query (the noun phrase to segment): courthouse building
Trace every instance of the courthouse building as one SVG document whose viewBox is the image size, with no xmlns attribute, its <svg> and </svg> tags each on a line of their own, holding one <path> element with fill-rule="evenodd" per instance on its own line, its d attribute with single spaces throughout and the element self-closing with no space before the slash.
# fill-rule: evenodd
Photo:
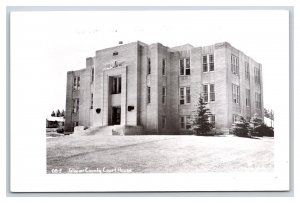
<svg viewBox="0 0 300 203">
<path fill-rule="evenodd" d="M 188 134 L 191 127 L 190 121 L 196 108 L 201 94 L 211 112 L 210 122 L 214 122 L 217 130 L 227 132 L 239 114 L 248 120 L 256 114 L 263 119 L 263 94 L 262 65 L 243 53 L 226 42 L 202 47 L 194 47 L 189 44 L 171 48 L 158 43 L 149 45 L 138 41 L 127 44 L 123 44 L 113 47 L 96 51 L 95 56 L 86 59 L 86 67 L 80 70 L 67 72 L 67 82 L 65 128 L 66 133 L 72 132 L 75 126 L 102 126 L 117 125 L 118 127 L 143 129 L 144 134 Z"/>
</svg>

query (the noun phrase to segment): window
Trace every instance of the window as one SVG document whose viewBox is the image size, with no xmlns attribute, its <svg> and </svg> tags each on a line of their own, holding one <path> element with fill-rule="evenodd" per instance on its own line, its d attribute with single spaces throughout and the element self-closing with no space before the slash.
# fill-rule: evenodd
<svg viewBox="0 0 300 203">
<path fill-rule="evenodd" d="M 210 100 L 211 102 L 215 101 L 215 91 L 214 84 L 210 84 Z"/>
<path fill-rule="evenodd" d="M 203 96 L 204 102 L 209 102 L 207 101 L 214 102 L 215 100 L 215 90 L 214 86 L 215 88 L 214 84 L 204 84 L 203 87 Z"/>
<path fill-rule="evenodd" d="M 215 116 L 216 115 L 212 114 L 210 116 L 210 123 L 214 125 L 215 125 Z"/>
<path fill-rule="evenodd" d="M 186 87 L 186 103 L 190 103 L 191 98 L 190 95 L 190 87 Z"/>
<path fill-rule="evenodd" d="M 121 92 L 121 76 L 116 76 L 114 77 L 110 77 L 111 85 L 111 94 L 120 94 Z"/>
<path fill-rule="evenodd" d="M 247 62 L 245 62 L 245 77 L 248 81 L 250 78 L 250 74 L 249 67 L 249 63 Z"/>
<path fill-rule="evenodd" d="M 74 77 L 73 86 L 73 90 L 76 90 L 77 88 L 77 77 Z"/>
<path fill-rule="evenodd" d="M 191 129 L 191 121 L 190 116 L 181 116 L 180 119 L 180 128 L 183 129 Z"/>
<path fill-rule="evenodd" d="M 149 57 L 147 60 L 147 73 L 150 74 L 151 74 L 151 61 Z"/>
<path fill-rule="evenodd" d="M 80 77 L 77 77 L 77 90 L 81 89 L 80 88 Z"/>
<path fill-rule="evenodd" d="M 184 97 L 185 88 L 183 87 L 181 88 L 180 89 L 180 103 L 181 105 L 185 103 L 184 100 L 185 102 L 185 95 Z"/>
<path fill-rule="evenodd" d="M 163 59 L 162 62 L 162 75 L 166 75 L 166 59 Z"/>
<path fill-rule="evenodd" d="M 239 104 L 240 99 L 240 95 L 239 86 L 238 86 L 234 84 L 232 84 L 232 95 L 233 103 Z"/>
<path fill-rule="evenodd" d="M 77 76 L 74 77 L 73 88 L 75 90 L 79 90 L 80 86 L 80 77 L 75 77 Z"/>
<path fill-rule="evenodd" d="M 90 104 L 91 104 L 90 109 L 93 109 L 93 92 L 91 95 L 91 99 Z"/>
<path fill-rule="evenodd" d="M 166 87 L 162 87 L 162 104 L 166 104 Z"/>
<path fill-rule="evenodd" d="M 186 58 L 185 60 L 186 64 L 185 62 L 186 65 L 185 70 L 185 75 L 190 75 L 190 58 Z"/>
<path fill-rule="evenodd" d="M 246 107 L 250 107 L 250 101 L 251 103 L 250 96 L 250 89 L 246 89 Z"/>
<path fill-rule="evenodd" d="M 73 99 L 73 113 L 77 113 L 79 110 L 79 98 L 75 98 L 77 99 Z"/>
<path fill-rule="evenodd" d="M 214 71 L 214 55 L 209 55 L 209 71 Z"/>
<path fill-rule="evenodd" d="M 187 104 L 189 104 L 191 102 L 190 91 L 190 87 L 180 87 L 179 93 L 180 101 L 180 105 Z"/>
<path fill-rule="evenodd" d="M 180 117 L 180 127 L 183 129 L 185 129 L 185 117 Z"/>
<path fill-rule="evenodd" d="M 166 116 L 162 116 L 162 128 L 166 128 Z"/>
<path fill-rule="evenodd" d="M 239 61 L 238 57 L 237 57 L 233 55 L 231 55 L 231 70 L 233 74 L 238 75 L 239 75 Z"/>
<path fill-rule="evenodd" d="M 202 58 L 203 72 L 207 72 L 208 71 L 207 62 L 207 57 L 205 54 Z"/>
<path fill-rule="evenodd" d="M 191 127 L 191 121 L 190 116 L 186 116 L 186 129 L 190 129 Z"/>
<path fill-rule="evenodd" d="M 183 58 L 185 59 L 180 59 L 179 63 L 180 69 L 180 75 L 190 75 L 190 58 Z"/>
<path fill-rule="evenodd" d="M 212 54 L 207 54 L 209 55 L 204 55 L 202 56 L 202 60 L 203 72 L 214 71 L 214 55 Z M 209 59 L 209 63 L 208 61 Z"/>
<path fill-rule="evenodd" d="M 91 82 L 94 82 L 94 68 L 92 68 L 91 73 Z"/>
<path fill-rule="evenodd" d="M 115 51 L 114 53 L 113 51 L 113 56 L 117 56 L 118 54 L 119 53 Z"/>
<path fill-rule="evenodd" d="M 232 117 L 232 122 L 235 123 L 239 120 L 239 116 L 237 114 L 233 114 Z"/>
<path fill-rule="evenodd" d="M 184 60 L 182 59 L 180 59 L 180 75 L 184 75 Z"/>
<path fill-rule="evenodd" d="M 204 102 L 208 102 L 208 85 L 203 85 L 203 94 Z"/>
<path fill-rule="evenodd" d="M 255 81 L 256 84 L 260 84 L 260 68 L 259 67 L 255 67 L 254 69 Z"/>
<path fill-rule="evenodd" d="M 255 106 L 257 109 L 261 109 L 261 94 L 259 93 L 255 93 Z"/>
<path fill-rule="evenodd" d="M 151 103 L 151 91 L 150 87 L 147 87 L 147 102 L 148 104 Z"/>
</svg>

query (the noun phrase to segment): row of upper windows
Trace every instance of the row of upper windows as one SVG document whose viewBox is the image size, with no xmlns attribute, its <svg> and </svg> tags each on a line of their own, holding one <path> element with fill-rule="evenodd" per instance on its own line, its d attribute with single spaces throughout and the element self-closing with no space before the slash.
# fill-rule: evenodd
<svg viewBox="0 0 300 203">
<path fill-rule="evenodd" d="M 203 55 L 202 58 L 202 62 L 203 72 L 210 72 L 214 71 L 214 56 L 213 54 L 209 54 L 207 55 Z M 179 74 L 182 76 L 191 74 L 190 67 L 190 58 L 184 58 L 179 60 L 179 67 L 180 69 Z M 231 70 L 233 74 L 238 75 L 239 75 L 239 58 L 234 55 L 231 55 Z M 254 68 L 255 82 L 260 85 L 260 68 L 256 67 Z M 250 80 L 250 74 L 249 63 L 245 61 L 245 78 L 249 80 Z M 162 75 L 166 75 L 166 59 L 162 59 Z M 149 57 L 148 60 L 148 66 L 147 70 L 148 74 L 151 74 L 151 62 Z"/>
<path fill-rule="evenodd" d="M 214 71 L 214 55 L 210 54 L 206 55 L 202 55 L 202 62 L 203 72 L 210 72 Z M 179 64 L 180 70 L 179 74 L 182 76 L 191 74 L 190 67 L 190 58 L 184 58 L 179 60 Z M 238 75 L 239 77 L 239 58 L 234 55 L 231 55 L 231 71 L 234 75 Z M 261 82 L 261 72 L 259 67 L 254 67 L 254 69 L 255 83 L 260 84 Z M 249 64 L 250 63 L 246 62 L 244 63 L 245 69 L 245 78 L 250 81 L 250 73 Z M 162 59 L 162 75 L 165 76 L 166 74 L 166 59 Z M 147 60 L 147 73 L 151 75 L 151 61 L 149 57 Z M 94 80 L 94 68 L 92 68 L 91 71 L 91 82 L 95 81 Z M 78 82 L 78 87 L 77 85 L 75 89 L 76 81 L 76 77 L 74 77 L 74 90 L 78 90 L 79 88 L 79 79 Z"/>
<path fill-rule="evenodd" d="M 204 55 L 202 59 L 203 71 L 204 72 L 214 71 L 214 57 L 211 53 L 210 55 Z M 187 58 L 183 58 L 179 60 L 179 67 L 180 69 L 179 74 L 182 76 L 191 74 L 190 67 L 190 59 L 188 56 Z M 166 74 L 166 59 L 162 59 L 162 75 L 165 76 Z M 151 74 L 151 62 L 150 58 L 147 58 L 147 74 Z M 207 57 L 209 59 L 209 63 L 207 59 Z"/>
<path fill-rule="evenodd" d="M 232 84 L 232 102 L 238 104 L 240 104 L 240 87 L 238 85 Z M 260 109 L 261 107 L 261 93 L 255 92 L 255 108 Z M 246 107 L 251 107 L 251 100 L 250 93 L 250 89 L 246 89 L 246 97 L 245 104 L 246 102 Z"/>
<path fill-rule="evenodd" d="M 236 56 L 235 55 L 231 55 L 231 72 L 235 75 L 239 76 L 239 58 Z M 261 84 L 261 71 L 259 67 L 254 67 L 254 71 L 255 83 L 259 85 Z M 245 71 L 245 78 L 246 80 L 250 80 L 250 73 L 249 62 L 245 61 L 244 63 Z"/>
</svg>

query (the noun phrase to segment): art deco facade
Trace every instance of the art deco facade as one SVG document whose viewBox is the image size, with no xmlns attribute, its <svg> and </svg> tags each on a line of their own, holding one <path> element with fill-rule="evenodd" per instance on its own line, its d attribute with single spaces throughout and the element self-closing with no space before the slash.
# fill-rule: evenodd
<svg viewBox="0 0 300 203">
<path fill-rule="evenodd" d="M 263 94 L 262 71 L 261 65 L 226 42 L 203 47 L 194 47 L 188 44 L 181 46 L 170 48 L 159 43 L 148 45 L 140 41 L 96 51 L 95 56 L 86 59 L 86 67 L 80 70 L 67 72 L 66 114 L 65 132 L 72 132 L 75 126 L 103 126 L 112 125 L 133 126 L 143 130 L 145 134 L 186 134 L 191 129 L 190 121 L 196 108 L 196 104 L 201 94 L 204 98 L 212 114 L 210 120 L 215 123 L 216 129 L 226 132 L 231 126 L 238 114 L 248 119 L 256 114 L 263 119 Z"/>
</svg>

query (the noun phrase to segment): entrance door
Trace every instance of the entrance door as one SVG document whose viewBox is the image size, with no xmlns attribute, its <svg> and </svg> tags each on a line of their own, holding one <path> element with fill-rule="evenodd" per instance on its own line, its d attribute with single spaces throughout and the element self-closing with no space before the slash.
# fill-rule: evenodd
<svg viewBox="0 0 300 203">
<path fill-rule="evenodd" d="M 112 125 L 120 125 L 121 117 L 121 107 L 117 106 L 118 107 L 112 107 Z"/>
</svg>

